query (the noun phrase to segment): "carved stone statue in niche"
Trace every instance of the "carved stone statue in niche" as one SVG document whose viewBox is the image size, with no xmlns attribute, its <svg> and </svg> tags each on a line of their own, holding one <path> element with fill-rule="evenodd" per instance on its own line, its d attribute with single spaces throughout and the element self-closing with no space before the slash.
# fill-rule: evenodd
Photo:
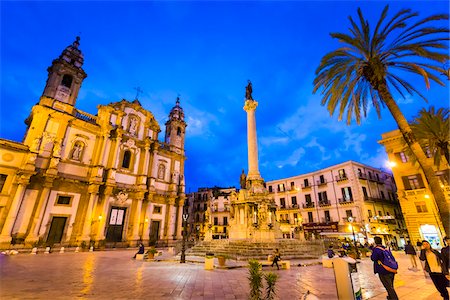
<svg viewBox="0 0 450 300">
<path fill-rule="evenodd" d="M 84 146 L 82 142 L 77 141 L 74 146 L 72 152 L 72 156 L 71 158 L 75 160 L 80 160 L 81 156 Z"/>
<path fill-rule="evenodd" d="M 129 132 L 132 134 L 136 134 L 137 126 L 138 121 L 136 117 L 131 117 L 130 119 Z"/>
<path fill-rule="evenodd" d="M 158 179 L 159 179 L 163 180 L 165 175 L 165 169 L 166 169 L 164 164 L 160 164 L 158 168 Z"/>
</svg>

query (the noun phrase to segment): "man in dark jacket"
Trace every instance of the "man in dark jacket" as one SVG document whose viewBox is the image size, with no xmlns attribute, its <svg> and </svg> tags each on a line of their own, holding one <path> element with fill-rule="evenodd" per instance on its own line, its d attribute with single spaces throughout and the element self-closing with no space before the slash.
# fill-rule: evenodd
<svg viewBox="0 0 450 300">
<path fill-rule="evenodd" d="M 417 254 L 413 246 L 410 241 L 407 241 L 407 243 L 405 246 L 405 252 L 410 259 L 412 266 L 412 270 L 416 271 L 418 270 L 417 267 L 416 256 Z"/>
<path fill-rule="evenodd" d="M 374 263 L 374 273 L 378 275 L 380 279 L 388 294 L 387 299 L 392 300 L 398 300 L 398 297 L 394 289 L 394 281 L 395 273 L 386 270 L 379 262 L 383 260 L 384 254 L 383 252 L 385 248 L 382 244 L 382 238 L 377 236 L 374 237 L 375 247 L 373 247 L 372 252 L 371 259 Z"/>
<path fill-rule="evenodd" d="M 450 244 L 450 239 L 447 235 L 445 238 L 444 236 L 444 242 L 446 246 L 445 247 L 441 249 L 441 253 L 443 258 L 444 266 L 446 266 L 448 271 L 449 268 L 450 270 L 450 247 L 449 242 Z"/>
<path fill-rule="evenodd" d="M 432 249 L 430 243 L 425 240 L 422 243 L 422 249 L 420 255 L 420 260 L 425 261 L 425 271 L 428 272 L 436 288 L 440 293 L 444 300 L 449 300 L 449 294 L 447 288 L 449 284 L 448 274 L 449 276 L 448 268 L 444 266 L 444 264 L 441 253 L 434 249 Z"/>
</svg>

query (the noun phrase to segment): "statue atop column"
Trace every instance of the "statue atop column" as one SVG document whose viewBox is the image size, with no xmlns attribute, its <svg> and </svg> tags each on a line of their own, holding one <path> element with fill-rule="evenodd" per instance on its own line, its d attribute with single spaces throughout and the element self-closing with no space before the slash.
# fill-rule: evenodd
<svg viewBox="0 0 450 300">
<path fill-rule="evenodd" d="M 248 80 L 248 85 L 246 86 L 246 90 L 245 99 L 248 100 L 253 100 L 252 95 L 252 84 L 250 80 Z"/>
<path fill-rule="evenodd" d="M 240 176 L 240 185 L 241 189 L 245 189 L 246 187 L 246 183 L 247 179 L 246 181 L 247 178 L 245 173 L 243 169 L 242 172 Z"/>
</svg>

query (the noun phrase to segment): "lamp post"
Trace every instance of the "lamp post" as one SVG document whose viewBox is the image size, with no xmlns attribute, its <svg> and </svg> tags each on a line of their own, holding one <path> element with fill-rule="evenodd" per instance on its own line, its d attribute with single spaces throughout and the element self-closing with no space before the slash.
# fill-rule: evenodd
<svg viewBox="0 0 450 300">
<path fill-rule="evenodd" d="M 356 243 L 356 239 L 353 225 L 353 221 L 354 221 L 353 217 L 348 217 L 348 222 L 352 223 L 351 224 L 352 233 L 353 235 L 354 245 L 356 252 L 356 257 L 359 258 L 360 258 L 360 256 L 358 248 Z"/>
<path fill-rule="evenodd" d="M 187 229 L 187 224 L 188 214 L 186 213 L 184 213 L 182 217 L 183 217 L 183 230 L 182 245 L 181 254 L 180 263 L 185 263 L 185 254 Z"/>
</svg>

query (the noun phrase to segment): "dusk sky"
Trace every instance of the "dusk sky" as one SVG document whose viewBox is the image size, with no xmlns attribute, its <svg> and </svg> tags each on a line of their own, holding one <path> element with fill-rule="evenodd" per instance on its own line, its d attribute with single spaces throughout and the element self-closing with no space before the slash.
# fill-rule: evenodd
<svg viewBox="0 0 450 300">
<path fill-rule="evenodd" d="M 246 83 L 249 78 L 253 84 L 253 98 L 259 102 L 256 114 L 260 171 L 266 181 L 302 174 L 349 160 L 356 161 L 384 169 L 387 158 L 383 147 L 377 143 L 383 133 L 398 128 L 386 108 L 380 121 L 372 108 L 360 126 L 354 123 L 350 126 L 330 116 L 326 108 L 320 105 L 320 93 L 312 94 L 315 71 L 324 55 L 340 46 L 338 41 L 331 38 L 329 32 L 348 32 L 348 16 L 356 17 L 357 8 L 361 7 L 364 14 L 376 21 L 386 3 L 390 3 L 390 17 L 401 8 L 411 8 L 424 17 L 432 14 L 449 12 L 449 1 L 289 1 L 249 1 L 214 1 L 126 2 L 108 1 L 46 2 L 0 1 L 1 50 L 0 137 L 21 142 L 26 128 L 24 121 L 42 94 L 47 78 L 47 69 L 62 50 L 80 36 L 80 48 L 85 57 L 84 68 L 88 76 L 84 81 L 76 104 L 76 108 L 96 115 L 96 106 L 126 99 L 132 101 L 136 95 L 135 86 L 144 90 L 139 99 L 144 108 L 152 112 L 161 126 L 160 140 L 164 139 L 164 124 L 178 94 L 188 123 L 186 137 L 186 191 L 196 191 L 198 187 L 238 186 L 242 168 L 247 172 L 246 115 L 243 109 Z M 417 96 L 397 99 L 404 114 L 410 120 L 423 107 L 449 107 L 448 88 L 432 83 L 428 92 L 422 78 L 410 77 L 429 100 L 428 104 Z"/>
</svg>

